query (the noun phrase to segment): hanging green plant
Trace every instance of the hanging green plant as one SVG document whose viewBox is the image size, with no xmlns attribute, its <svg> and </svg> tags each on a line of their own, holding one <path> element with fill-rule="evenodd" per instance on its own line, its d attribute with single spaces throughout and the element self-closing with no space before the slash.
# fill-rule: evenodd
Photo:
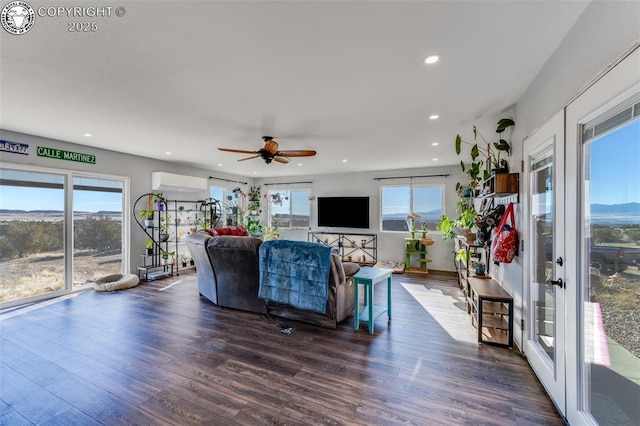
<svg viewBox="0 0 640 426">
<path fill-rule="evenodd" d="M 496 128 L 497 140 L 492 142 L 486 139 L 478 130 L 476 126 L 473 126 L 473 143 L 464 141 L 461 135 L 457 134 L 455 140 L 455 150 L 457 155 L 461 155 L 462 151 L 462 145 L 466 144 L 471 146 L 470 155 L 471 159 L 471 163 L 467 164 L 461 159 L 460 165 L 463 172 L 466 172 L 469 178 L 469 187 L 473 190 L 477 189 L 481 181 L 489 179 L 494 172 L 508 172 L 508 165 L 506 158 L 502 158 L 503 153 L 507 158 L 511 153 L 511 144 L 506 139 L 502 138 L 502 134 L 508 129 L 515 126 L 515 122 L 510 118 L 503 118 L 498 121 Z M 478 143 L 478 137 L 481 141 L 481 144 Z"/>
</svg>

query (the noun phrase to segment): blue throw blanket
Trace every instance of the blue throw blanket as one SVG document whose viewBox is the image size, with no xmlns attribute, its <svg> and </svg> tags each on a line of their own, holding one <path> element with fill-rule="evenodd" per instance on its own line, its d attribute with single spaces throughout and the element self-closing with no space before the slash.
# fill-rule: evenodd
<svg viewBox="0 0 640 426">
<path fill-rule="evenodd" d="M 258 297 L 270 301 L 287 304 L 302 309 L 325 313 L 328 294 L 332 247 L 317 243 L 300 241 L 278 240 L 268 240 L 261 244 L 259 250 L 260 281 Z"/>
</svg>

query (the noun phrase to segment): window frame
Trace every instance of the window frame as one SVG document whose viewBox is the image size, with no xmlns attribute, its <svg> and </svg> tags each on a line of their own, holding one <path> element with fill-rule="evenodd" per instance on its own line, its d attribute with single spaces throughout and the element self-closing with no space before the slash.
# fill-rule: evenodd
<svg viewBox="0 0 640 426">
<path fill-rule="evenodd" d="M 446 214 L 446 201 L 445 192 L 446 186 L 444 182 L 439 182 L 435 183 L 423 183 L 417 184 L 413 183 L 403 184 L 396 184 L 380 185 L 379 190 L 380 207 L 379 212 L 379 231 L 383 233 L 396 234 L 402 233 L 405 234 L 410 230 L 387 230 L 383 229 L 384 219 L 384 215 L 383 211 L 384 207 L 383 200 L 383 193 L 385 188 L 406 188 L 409 192 L 409 212 L 415 211 L 414 208 L 414 190 L 418 188 L 440 188 L 441 195 L 440 206 L 441 214 Z M 428 230 L 429 233 L 441 234 L 441 231 L 437 230 Z"/>
<path fill-rule="evenodd" d="M 288 192 L 290 201 L 289 206 L 289 221 L 290 225 L 287 227 L 277 227 L 278 230 L 311 230 L 312 214 L 311 202 L 310 198 L 312 195 L 310 188 L 301 188 L 279 187 L 274 187 L 272 188 L 267 188 L 266 192 L 267 198 L 267 226 L 271 228 L 273 227 L 272 220 L 272 193 L 281 192 Z M 307 192 L 308 218 L 308 226 L 291 226 L 293 214 L 292 192 Z"/>
</svg>

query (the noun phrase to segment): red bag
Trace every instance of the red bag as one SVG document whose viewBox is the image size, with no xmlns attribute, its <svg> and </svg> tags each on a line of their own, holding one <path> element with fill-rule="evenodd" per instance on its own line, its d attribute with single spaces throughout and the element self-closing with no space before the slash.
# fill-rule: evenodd
<svg viewBox="0 0 640 426">
<path fill-rule="evenodd" d="M 517 251 L 518 245 L 518 233 L 515 228 L 515 224 L 513 204 L 510 202 L 496 231 L 491 247 L 493 260 L 497 262 L 511 263 Z M 507 221 L 510 217 L 511 225 L 507 225 Z"/>
</svg>

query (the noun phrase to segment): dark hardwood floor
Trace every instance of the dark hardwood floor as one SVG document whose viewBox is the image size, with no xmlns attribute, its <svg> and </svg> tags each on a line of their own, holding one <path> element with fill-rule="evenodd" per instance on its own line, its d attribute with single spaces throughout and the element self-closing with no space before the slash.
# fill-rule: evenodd
<svg viewBox="0 0 640 426">
<path fill-rule="evenodd" d="M 334 330 L 278 319 L 278 323 L 294 325 L 294 332 L 285 335 L 276 324 L 264 316 L 216 307 L 198 295 L 195 274 L 188 273 L 110 294 L 90 291 L 0 314 L 0 424 L 90 425 L 99 424 L 185 425 L 278 424 L 415 425 L 462 424 L 534 425 L 563 423 L 527 363 L 517 352 L 489 345 L 477 345 L 461 293 L 451 275 L 433 273 L 425 277 L 406 274 L 393 276 L 393 320 L 388 324 L 385 316 L 377 318 L 374 335 L 368 335 L 365 326 L 354 332 L 351 318 Z M 378 285 L 375 300 L 386 304 L 384 284 Z"/>
</svg>

